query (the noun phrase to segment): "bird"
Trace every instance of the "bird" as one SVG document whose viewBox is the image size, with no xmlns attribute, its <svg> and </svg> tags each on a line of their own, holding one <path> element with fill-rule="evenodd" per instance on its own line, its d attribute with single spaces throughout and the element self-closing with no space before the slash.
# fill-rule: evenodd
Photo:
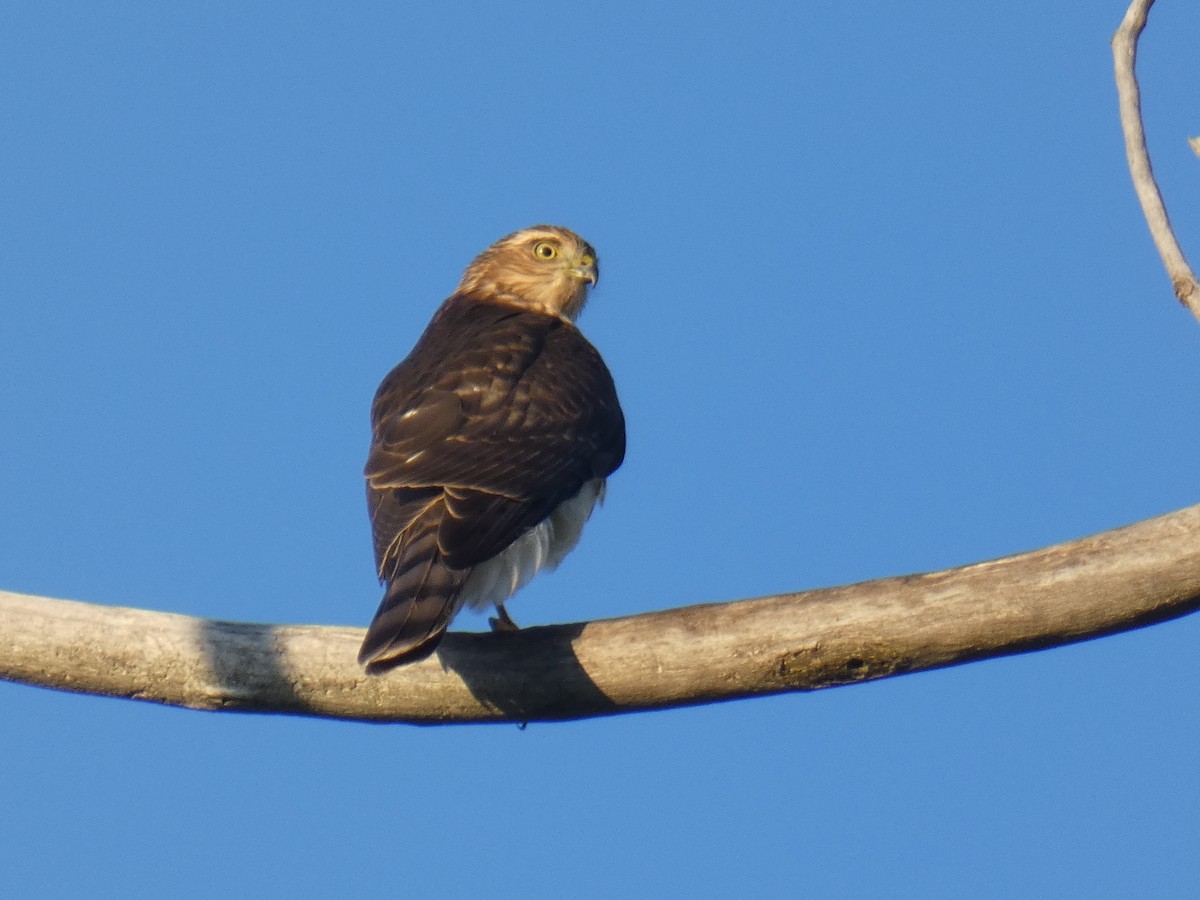
<svg viewBox="0 0 1200 900">
<path fill-rule="evenodd" d="M 357 659 L 372 675 L 428 657 L 437 649 L 448 626 L 464 606 L 481 611 L 495 605 L 494 630 L 516 629 L 504 603 L 540 571 L 554 569 L 579 541 L 584 524 L 605 494 L 607 479 L 625 460 L 625 422 L 612 375 L 595 348 L 575 324 L 599 278 L 599 260 L 592 246 L 566 227 L 538 224 L 499 239 L 469 262 L 453 294 L 442 303 L 411 351 L 380 383 L 371 407 L 372 438 L 364 472 L 377 575 L 385 590 Z"/>
</svg>

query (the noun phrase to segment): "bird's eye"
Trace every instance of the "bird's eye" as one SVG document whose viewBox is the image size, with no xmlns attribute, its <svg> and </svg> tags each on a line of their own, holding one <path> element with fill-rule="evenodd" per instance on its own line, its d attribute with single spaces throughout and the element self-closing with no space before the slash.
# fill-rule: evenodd
<svg viewBox="0 0 1200 900">
<path fill-rule="evenodd" d="M 558 254 L 558 248 L 552 243 L 548 241 L 543 241 L 536 243 L 533 249 L 534 254 L 538 259 L 547 260 L 554 259 Z"/>
</svg>

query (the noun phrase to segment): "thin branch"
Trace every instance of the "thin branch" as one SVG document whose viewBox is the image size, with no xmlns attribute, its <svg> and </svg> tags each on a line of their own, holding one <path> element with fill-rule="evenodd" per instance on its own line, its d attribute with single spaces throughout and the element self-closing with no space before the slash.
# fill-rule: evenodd
<svg viewBox="0 0 1200 900">
<path fill-rule="evenodd" d="M 1171 227 L 1162 197 L 1152 172 L 1141 113 L 1140 91 L 1135 72 L 1137 45 L 1154 0 L 1134 0 L 1112 39 L 1115 75 L 1118 91 L 1120 116 L 1130 173 L 1153 240 L 1173 285 L 1176 296 L 1200 321 L 1200 286 L 1186 259 Z"/>
<path fill-rule="evenodd" d="M 233 623 L 0 592 L 0 678 L 64 690 L 145 700 L 198 709 L 289 713 L 346 719 L 422 723 L 563 720 L 830 687 L 1079 641 L 1180 616 L 1200 608 L 1200 505 L 1151 520 L 1057 546 L 947 571 L 730 603 L 695 606 L 627 618 L 492 634 L 451 633 L 434 657 L 379 677 L 366 677 L 354 661 L 362 629 Z"/>
</svg>

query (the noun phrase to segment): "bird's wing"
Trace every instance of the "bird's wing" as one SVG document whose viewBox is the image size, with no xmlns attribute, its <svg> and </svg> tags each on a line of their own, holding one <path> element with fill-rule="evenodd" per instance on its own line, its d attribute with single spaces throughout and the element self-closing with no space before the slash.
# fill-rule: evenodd
<svg viewBox="0 0 1200 900">
<path fill-rule="evenodd" d="M 463 601 L 457 595 L 473 566 L 490 559 L 576 494 L 587 481 L 610 474 L 622 462 L 625 446 L 624 421 L 609 372 L 595 350 L 574 327 L 554 317 L 452 297 L 434 319 L 411 354 L 382 383 L 372 410 L 374 437 L 365 470 L 379 576 L 389 585 L 362 649 L 360 660 L 410 658 L 430 652 Z"/>
<path fill-rule="evenodd" d="M 447 565 L 464 569 L 494 556 L 593 479 L 609 475 L 623 460 L 625 441 L 624 422 L 612 379 L 600 356 L 573 326 L 553 317 L 472 302 L 455 317 L 439 315 L 408 358 L 382 384 L 373 408 L 374 438 L 365 471 L 370 490 L 452 488 L 439 529 L 438 542 Z"/>
</svg>

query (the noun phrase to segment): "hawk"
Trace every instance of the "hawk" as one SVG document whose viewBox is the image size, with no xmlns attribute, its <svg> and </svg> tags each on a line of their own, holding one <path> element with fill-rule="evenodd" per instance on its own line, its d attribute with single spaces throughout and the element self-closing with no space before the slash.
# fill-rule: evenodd
<svg viewBox="0 0 1200 900">
<path fill-rule="evenodd" d="M 554 569 L 577 543 L 585 523 L 625 454 L 625 425 L 612 377 L 600 355 L 574 324 L 600 274 L 595 249 L 567 228 L 541 225 L 507 235 L 482 252 L 467 267 L 455 292 L 442 304 L 409 355 L 380 383 L 371 410 L 373 437 L 364 471 L 378 576 L 386 590 L 357 657 L 369 671 L 380 671 L 429 656 L 462 606 L 481 609 L 494 604 L 499 614 L 492 626 L 514 628 L 503 603 L 542 569 Z"/>
</svg>

